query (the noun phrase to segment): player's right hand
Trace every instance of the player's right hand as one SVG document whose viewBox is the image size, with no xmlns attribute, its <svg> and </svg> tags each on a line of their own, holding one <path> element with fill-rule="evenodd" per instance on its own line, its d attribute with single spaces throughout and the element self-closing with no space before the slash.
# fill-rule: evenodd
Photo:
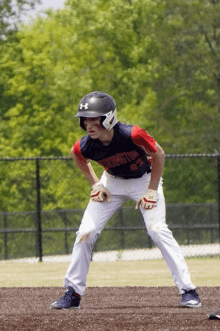
<svg viewBox="0 0 220 331">
<path fill-rule="evenodd" d="M 92 201 L 95 202 L 102 202 L 106 200 L 109 202 L 111 202 L 111 195 L 109 191 L 103 186 L 101 182 L 96 182 L 92 187 L 92 191 L 90 195 Z"/>
</svg>

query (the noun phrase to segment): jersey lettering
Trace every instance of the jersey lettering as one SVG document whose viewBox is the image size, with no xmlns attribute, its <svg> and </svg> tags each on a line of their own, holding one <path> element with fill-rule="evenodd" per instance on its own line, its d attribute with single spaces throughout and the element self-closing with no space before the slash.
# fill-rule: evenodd
<svg viewBox="0 0 220 331">
<path fill-rule="evenodd" d="M 124 164 L 129 163 L 134 160 L 139 156 L 138 152 L 134 150 L 134 151 L 119 153 L 117 154 L 102 160 L 98 161 L 97 162 L 103 166 L 109 168 L 113 168 Z"/>
</svg>

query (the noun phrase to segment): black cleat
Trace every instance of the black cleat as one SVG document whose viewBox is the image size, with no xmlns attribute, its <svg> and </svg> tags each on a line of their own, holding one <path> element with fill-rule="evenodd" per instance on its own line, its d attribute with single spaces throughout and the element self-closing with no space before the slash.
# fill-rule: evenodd
<svg viewBox="0 0 220 331">
<path fill-rule="evenodd" d="M 80 302 L 81 298 L 80 295 L 77 294 L 73 288 L 69 286 L 66 292 L 65 291 L 65 295 L 53 303 L 51 304 L 51 308 L 56 309 L 80 309 Z"/>
<path fill-rule="evenodd" d="M 194 308 L 198 308 L 202 307 L 202 305 L 200 301 L 199 296 L 196 290 L 194 289 L 195 290 L 190 290 L 188 291 L 184 290 L 184 293 L 182 295 L 182 299 L 180 303 L 180 306 L 186 308 L 184 307 Z"/>
</svg>

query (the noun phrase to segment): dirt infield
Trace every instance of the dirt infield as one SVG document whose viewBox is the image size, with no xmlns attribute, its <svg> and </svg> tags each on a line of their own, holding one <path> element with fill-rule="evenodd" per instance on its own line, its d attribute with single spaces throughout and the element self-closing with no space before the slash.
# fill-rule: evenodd
<svg viewBox="0 0 220 331">
<path fill-rule="evenodd" d="M 85 296 L 81 299 L 81 310 L 61 310 L 61 311 L 50 309 L 50 304 L 63 295 L 65 289 L 58 287 L 35 287 L 33 288 L 0 288 L 0 331 L 22 330 L 29 331 L 54 331 L 58 330 L 67 331 L 121 331 L 130 330 L 135 331 L 150 330 L 165 331 L 196 330 L 200 331 L 205 330 L 220 330 L 220 320 L 208 320 L 207 316 L 211 311 L 215 311 L 220 305 L 220 287 L 197 287 L 203 305 L 202 308 L 179 308 L 180 298 L 176 287 L 91 287 L 87 288 Z"/>
</svg>

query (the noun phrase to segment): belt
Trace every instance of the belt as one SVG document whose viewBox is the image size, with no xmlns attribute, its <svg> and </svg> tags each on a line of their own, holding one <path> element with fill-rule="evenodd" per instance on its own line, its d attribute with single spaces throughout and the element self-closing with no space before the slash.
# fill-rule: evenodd
<svg viewBox="0 0 220 331">
<path fill-rule="evenodd" d="M 111 174 L 107 171 L 105 172 L 109 173 L 107 174 L 115 178 L 122 179 L 126 179 L 124 180 L 131 179 L 137 179 L 143 177 L 144 174 L 145 176 L 146 172 L 147 174 L 151 173 L 151 170 L 150 169 L 145 172 L 145 173 L 140 176 L 135 177 L 131 177 L 123 176 L 125 177 L 120 176 L 116 176 Z"/>
</svg>

